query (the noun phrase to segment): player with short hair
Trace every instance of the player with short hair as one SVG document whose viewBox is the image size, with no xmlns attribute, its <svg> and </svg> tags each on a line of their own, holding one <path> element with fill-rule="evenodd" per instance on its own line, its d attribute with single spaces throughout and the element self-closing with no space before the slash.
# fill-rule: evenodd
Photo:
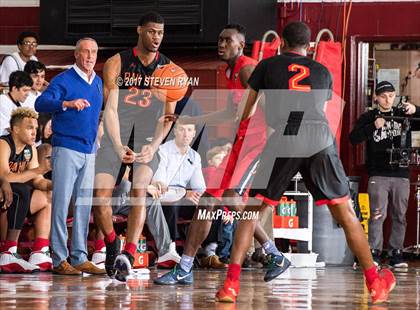
<svg viewBox="0 0 420 310">
<path fill-rule="evenodd" d="M 279 200 L 289 184 L 291 178 L 299 171 L 302 175 L 307 187 L 314 197 L 317 205 L 327 204 L 333 217 L 344 229 L 348 245 L 357 257 L 364 271 L 366 283 L 374 303 L 387 300 L 388 294 L 395 285 L 395 278 L 389 270 L 383 269 L 378 273 L 370 252 L 368 243 L 350 202 L 347 179 L 334 142 L 334 138 L 330 130 L 324 112 L 325 103 L 332 98 L 332 77 L 324 66 L 305 56 L 310 40 L 310 31 L 308 26 L 301 22 L 292 22 L 284 28 L 282 35 L 285 45 L 283 54 L 262 61 L 255 69 L 249 80 L 250 90 L 242 120 L 249 119 L 258 104 L 258 91 L 265 92 L 265 112 L 268 125 L 275 130 L 268 140 L 263 152 L 250 192 L 250 201 L 244 210 L 251 211 L 259 210 L 266 204 Z M 235 302 L 239 291 L 241 265 L 255 229 L 256 220 L 239 222 L 236 232 L 227 277 L 222 288 L 216 293 L 216 301 Z"/>
<path fill-rule="evenodd" d="M 14 273 L 19 272 L 48 271 L 52 270 L 52 262 L 49 252 L 49 238 L 51 223 L 51 194 L 52 184 L 50 180 L 46 180 L 42 175 L 52 169 L 48 163 L 38 163 L 37 151 L 34 144 L 36 135 L 38 114 L 33 109 L 21 107 L 16 109 L 12 112 L 10 123 L 10 135 L 0 136 L 0 172 L 11 185 L 13 192 L 13 203 L 7 208 L 8 226 L 7 238 L 0 252 L 0 269 L 4 272 Z M 17 243 L 26 216 L 34 216 L 35 239 L 31 254 L 28 262 L 19 257 L 17 253 Z"/>
<path fill-rule="evenodd" d="M 144 225 L 146 214 L 146 190 L 158 165 L 156 153 L 160 144 L 169 131 L 173 120 L 164 117 L 162 122 L 161 115 L 174 115 L 176 102 L 162 103 L 152 96 L 148 79 L 158 67 L 169 64 L 170 60 L 158 51 L 164 35 L 164 19 L 158 13 L 150 12 L 141 17 L 137 28 L 138 38 L 137 46 L 128 50 L 118 53 L 107 60 L 104 67 L 104 97 L 106 104 L 104 115 L 104 127 L 105 131 L 96 161 L 95 196 L 99 200 L 94 209 L 96 221 L 105 236 L 106 250 L 105 267 L 109 276 L 115 276 L 118 280 L 125 281 L 131 269 L 138 241 Z M 115 234 L 112 219 L 112 209 L 110 201 L 115 184 L 119 183 L 128 165 L 132 165 L 132 186 L 131 197 L 132 207 L 128 215 L 128 225 L 125 248 L 119 256 L 119 240 Z"/>
</svg>

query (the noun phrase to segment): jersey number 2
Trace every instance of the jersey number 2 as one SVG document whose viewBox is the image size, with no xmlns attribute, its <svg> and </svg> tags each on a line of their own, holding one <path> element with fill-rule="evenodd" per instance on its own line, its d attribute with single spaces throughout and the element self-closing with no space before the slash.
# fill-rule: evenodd
<svg viewBox="0 0 420 310">
<path fill-rule="evenodd" d="M 293 76 L 289 79 L 289 90 L 293 90 L 297 91 L 308 92 L 312 89 L 310 85 L 302 85 L 298 83 L 310 75 L 310 69 L 307 67 L 302 65 L 294 64 L 290 64 L 288 68 L 289 73 L 290 72 L 299 72 Z"/>
<path fill-rule="evenodd" d="M 308 67 L 296 64 L 291 64 L 288 68 L 289 72 L 299 72 L 293 76 L 289 80 L 289 90 L 308 92 L 312 89 L 310 85 L 302 85 L 298 83 L 310 75 L 310 71 Z M 304 112 L 302 111 L 291 111 L 289 115 L 285 129 L 283 135 L 297 135 L 302 121 Z"/>
</svg>

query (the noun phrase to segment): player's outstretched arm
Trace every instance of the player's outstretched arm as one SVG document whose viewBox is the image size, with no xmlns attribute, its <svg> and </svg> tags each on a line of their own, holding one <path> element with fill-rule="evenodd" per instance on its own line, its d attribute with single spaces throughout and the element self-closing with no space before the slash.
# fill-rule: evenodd
<svg viewBox="0 0 420 310">
<path fill-rule="evenodd" d="M 225 109 L 220 111 L 213 112 L 198 116 L 192 117 L 181 117 L 179 120 L 180 123 L 185 124 L 194 124 L 198 125 L 207 124 L 212 125 L 228 121 L 235 121 L 240 118 L 238 112 L 239 109 L 236 109 L 233 104 L 231 93 L 228 98 L 228 102 Z M 239 73 L 239 77 L 242 86 L 245 90 L 248 86 L 248 80 L 254 70 L 255 66 L 251 65 L 247 65 L 242 68 Z"/>
<path fill-rule="evenodd" d="M 203 125 L 205 124 L 212 125 L 229 121 L 234 121 L 236 116 L 236 112 L 231 101 L 231 97 L 229 96 L 228 102 L 225 109 L 223 110 L 213 112 L 197 116 L 192 117 L 188 116 L 182 116 L 177 120 L 181 124 L 188 124 Z"/>
</svg>

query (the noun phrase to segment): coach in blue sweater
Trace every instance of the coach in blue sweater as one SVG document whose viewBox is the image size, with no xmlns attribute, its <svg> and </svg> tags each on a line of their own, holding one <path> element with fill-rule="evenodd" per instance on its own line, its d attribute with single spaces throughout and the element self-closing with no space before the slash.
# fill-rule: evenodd
<svg viewBox="0 0 420 310">
<path fill-rule="evenodd" d="M 60 74 L 53 79 L 47 89 L 36 101 L 35 107 L 38 112 L 47 112 L 52 113 L 52 128 L 53 132 L 52 141 L 53 150 L 52 155 L 52 180 L 53 184 L 52 211 L 51 245 L 53 253 L 53 272 L 65 275 L 77 275 L 83 272 L 97 274 L 101 274 L 105 272 L 87 260 L 87 239 L 92 200 L 95 160 L 95 141 L 98 127 L 99 115 L 102 104 L 102 81 L 93 70 L 97 57 L 98 47 L 96 41 L 90 38 L 84 38 L 77 42 L 75 52 L 76 63 L 73 67 Z M 73 196 L 75 202 L 73 217 L 71 252 L 71 266 L 67 261 L 68 254 L 67 245 L 67 232 L 66 221 L 70 201 Z"/>
</svg>

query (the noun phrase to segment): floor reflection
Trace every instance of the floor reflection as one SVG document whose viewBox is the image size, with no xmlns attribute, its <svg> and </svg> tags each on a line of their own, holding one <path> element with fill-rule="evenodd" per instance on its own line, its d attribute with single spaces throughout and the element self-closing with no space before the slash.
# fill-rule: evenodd
<svg viewBox="0 0 420 310">
<path fill-rule="evenodd" d="M 263 282 L 264 271 L 255 269 L 243 271 L 240 297 L 237 304 L 223 304 L 214 302 L 214 294 L 224 278 L 224 272 L 217 271 L 199 270 L 195 271 L 195 282 L 193 286 L 173 286 L 165 287 L 153 285 L 152 279 L 164 271 L 153 270 L 147 277 L 143 274 L 132 277 L 126 284 L 102 276 L 66 277 L 43 273 L 31 275 L 0 275 L 0 309 L 129 309 L 215 309 L 220 310 L 243 309 L 371 309 L 379 310 L 388 309 L 420 309 L 420 263 L 418 267 L 396 271 L 397 287 L 392 293 L 390 302 L 384 305 L 370 306 L 368 293 L 363 284 L 363 278 L 360 271 L 355 271 L 350 267 L 330 267 L 321 269 L 307 268 L 291 268 L 278 278 L 270 283 Z"/>
</svg>

